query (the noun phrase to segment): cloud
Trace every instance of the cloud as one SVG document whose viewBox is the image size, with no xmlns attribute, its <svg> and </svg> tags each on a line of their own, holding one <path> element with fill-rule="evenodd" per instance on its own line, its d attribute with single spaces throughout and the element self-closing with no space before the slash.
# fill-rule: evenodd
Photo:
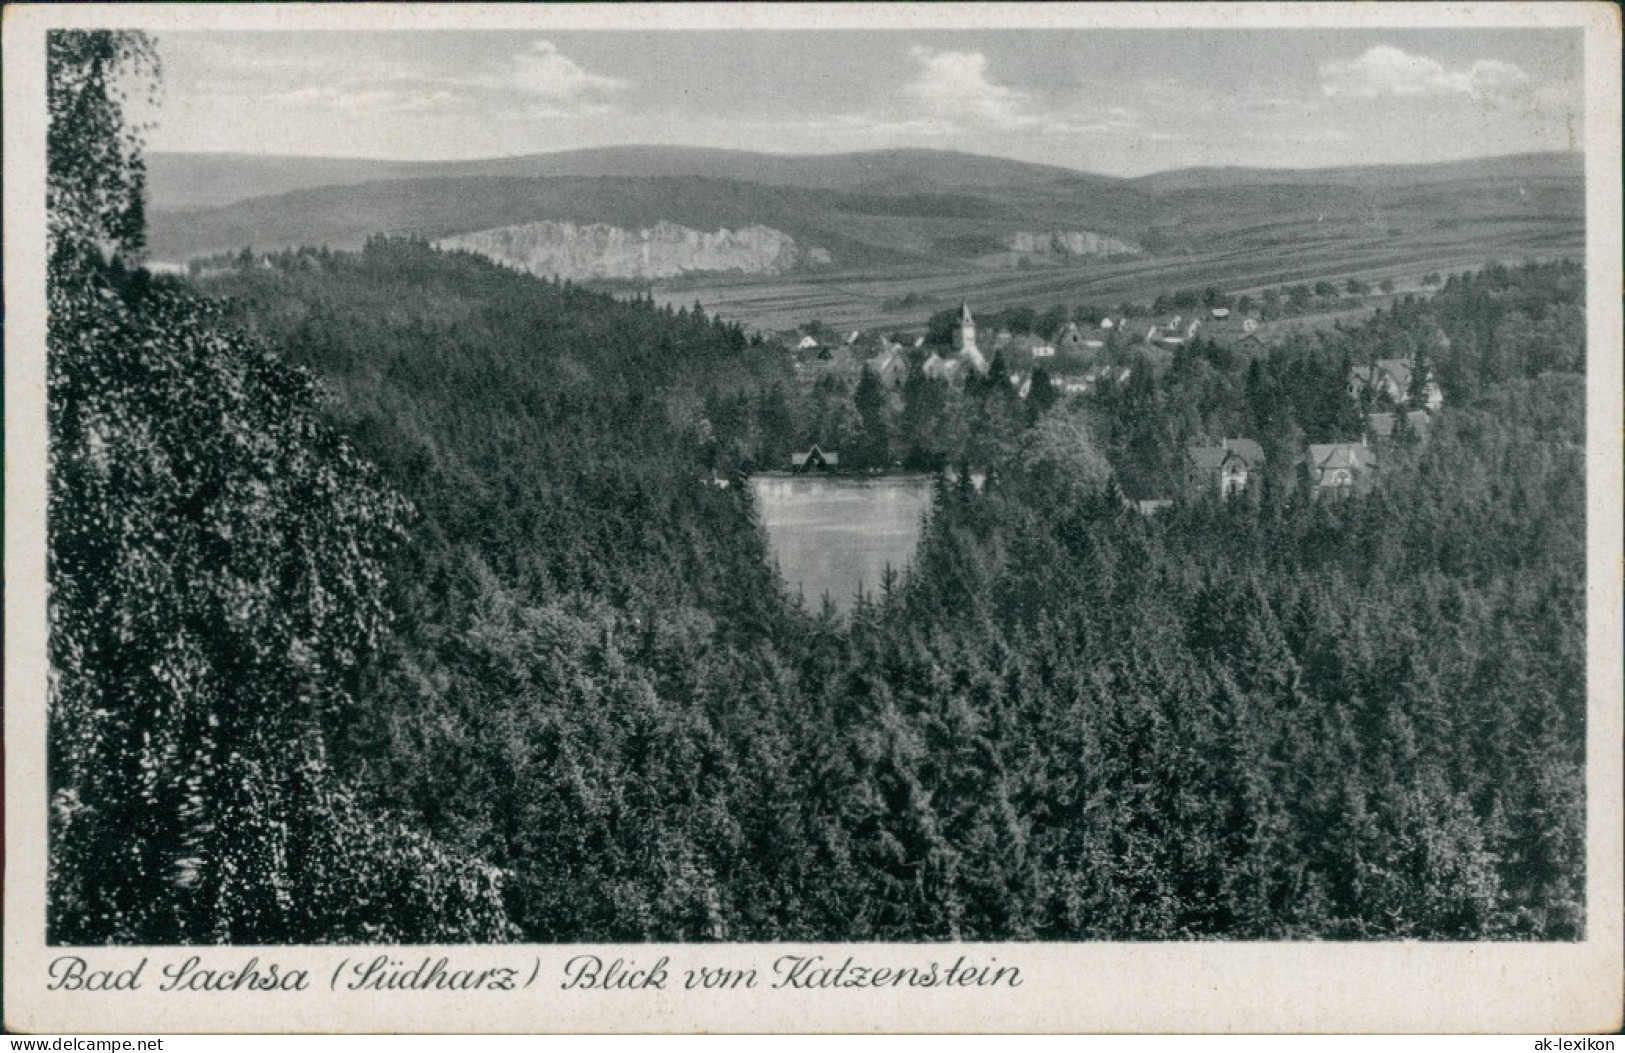
<svg viewBox="0 0 1625 1053">
<path fill-rule="evenodd" d="M 628 85 L 625 81 L 591 72 L 560 52 L 550 41 L 537 40 L 515 58 L 511 85 L 532 99 L 562 107 L 597 104 L 601 105 L 609 95 L 625 89 Z"/>
<path fill-rule="evenodd" d="M 979 52 L 936 51 L 919 45 L 909 50 L 918 67 L 915 76 L 904 85 L 904 93 L 918 111 L 918 115 L 896 123 L 898 127 L 920 132 L 949 133 L 964 129 L 1055 135 L 1093 136 L 1127 131 L 1140 127 L 1140 115 L 1119 105 L 1103 110 L 1093 106 L 1066 107 L 1046 104 L 1028 93 L 998 82 L 989 73 L 987 58 Z"/>
<path fill-rule="evenodd" d="M 428 114 L 470 109 L 478 102 L 521 106 L 530 117 L 582 118 L 613 111 L 609 96 L 628 87 L 625 81 L 591 72 L 563 54 L 549 41 L 538 39 L 510 58 L 507 67 L 485 72 L 438 72 L 375 60 L 351 68 L 335 83 L 314 83 L 308 75 L 296 86 L 273 92 L 255 91 L 255 97 L 302 107 L 314 107 L 360 117 L 388 114 Z"/>
<path fill-rule="evenodd" d="M 1059 135 L 1094 136 L 1134 131 L 1143 138 L 1152 139 L 1169 138 L 1164 134 L 1142 130 L 1141 118 L 1137 113 L 1122 107 L 1113 107 L 1101 114 L 1094 115 L 1076 114 L 1072 115 L 1052 114 L 1044 117 L 1041 127 L 1045 133 Z"/>
<path fill-rule="evenodd" d="M 917 45 L 909 52 L 921 68 L 903 90 L 927 112 L 948 120 L 1013 129 L 1031 127 L 1039 119 L 1024 111 L 1028 101 L 1027 94 L 990 80 L 985 56 L 976 52 L 936 51 Z"/>
<path fill-rule="evenodd" d="M 939 136 L 957 131 L 957 126 L 937 118 L 925 117 L 894 119 L 863 114 L 840 114 L 828 120 L 812 119 L 796 122 L 798 128 L 860 133 L 866 135 L 909 137 L 926 137 Z"/>
<path fill-rule="evenodd" d="M 1432 58 L 1408 53 L 1396 47 L 1379 45 L 1352 60 L 1327 62 L 1318 67 L 1324 95 L 1369 99 L 1386 96 L 1416 97 L 1461 94 L 1476 98 L 1504 95 L 1527 85 L 1531 79 L 1525 71 L 1513 64 L 1494 60 L 1480 60 L 1463 69 L 1452 70 Z"/>
<path fill-rule="evenodd" d="M 383 88 L 370 85 L 362 81 L 348 80 L 338 85 L 312 86 L 269 95 L 268 100 L 289 104 L 320 107 L 358 116 L 398 113 L 418 113 L 441 112 L 462 108 L 470 102 L 467 97 L 451 91 Z"/>
</svg>

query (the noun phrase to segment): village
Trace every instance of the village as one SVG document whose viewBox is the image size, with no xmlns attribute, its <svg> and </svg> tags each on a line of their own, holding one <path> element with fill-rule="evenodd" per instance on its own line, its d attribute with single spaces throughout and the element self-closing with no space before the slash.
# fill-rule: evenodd
<svg viewBox="0 0 1625 1053">
<path fill-rule="evenodd" d="M 1207 304 L 1149 316 L 1130 305 L 1083 320 L 1015 312 L 1017 324 L 981 329 L 970 305 L 962 301 L 946 327 L 936 323 L 923 336 L 855 330 L 838 334 L 816 322 L 780 335 L 780 344 L 792 358 L 797 379 L 806 389 L 875 383 L 895 401 L 912 377 L 936 382 L 955 390 L 1001 377 L 1017 400 L 1088 400 L 1129 384 L 1138 369 L 1163 374 L 1182 350 L 1198 348 L 1256 363 L 1268 355 L 1270 328 L 1249 296 L 1234 302 L 1210 291 Z M 1386 456 L 1396 448 L 1424 443 L 1445 398 L 1426 358 L 1379 357 L 1347 368 L 1345 395 L 1360 425 L 1329 442 L 1306 442 L 1293 452 L 1314 497 L 1343 497 L 1370 489 Z M 1182 447 L 1180 491 L 1124 497 L 1126 504 L 1147 515 L 1169 508 L 1178 496 L 1229 499 L 1248 493 L 1267 465 L 1265 449 L 1255 436 L 1217 434 Z M 785 468 L 792 473 L 882 472 L 902 465 L 856 467 L 827 439 L 793 451 Z M 1362 283 L 1350 282 L 1350 292 L 1369 291 Z M 1439 277 L 1429 274 L 1422 285 L 1438 285 Z M 1056 326 L 1040 336 L 1046 319 Z"/>
</svg>

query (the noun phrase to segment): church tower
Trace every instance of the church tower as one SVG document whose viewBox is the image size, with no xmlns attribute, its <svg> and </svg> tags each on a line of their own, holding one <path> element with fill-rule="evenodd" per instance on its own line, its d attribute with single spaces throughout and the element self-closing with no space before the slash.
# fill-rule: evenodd
<svg viewBox="0 0 1625 1053">
<path fill-rule="evenodd" d="M 953 342 L 955 350 L 954 360 L 961 369 L 968 369 L 979 375 L 986 375 L 989 369 L 989 364 L 977 347 L 975 321 L 966 303 L 962 301 L 959 321 L 953 335 Z"/>
<path fill-rule="evenodd" d="M 953 344 L 956 352 L 975 354 L 980 357 L 976 342 L 976 331 L 975 320 L 966 302 L 962 301 L 959 321 L 953 336 Z"/>
</svg>

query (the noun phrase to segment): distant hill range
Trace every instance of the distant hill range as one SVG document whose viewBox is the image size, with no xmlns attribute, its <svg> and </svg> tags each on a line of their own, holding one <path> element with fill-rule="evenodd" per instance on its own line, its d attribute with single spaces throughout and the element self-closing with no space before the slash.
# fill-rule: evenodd
<svg viewBox="0 0 1625 1053">
<path fill-rule="evenodd" d="M 1305 228 L 1322 237 L 1383 236 L 1396 229 L 1490 221 L 1574 225 L 1583 222 L 1583 159 L 1577 154 L 1536 154 L 1437 164 L 1305 170 L 1193 168 L 1128 179 L 963 153 L 914 149 L 799 157 L 692 148 L 633 146 L 476 161 L 408 162 L 239 155 L 155 154 L 148 158 L 150 254 L 155 261 L 180 262 L 250 247 L 262 251 L 305 245 L 354 248 L 376 233 L 410 234 L 483 253 L 516 267 L 569 277 L 662 277 L 691 272 L 759 274 L 950 264 L 1005 268 L 1025 262 L 1055 267 L 1077 257 L 1164 255 L 1273 245 Z"/>
<path fill-rule="evenodd" d="M 1244 167 L 1189 167 L 1136 178 L 1130 182 L 1151 195 L 1175 191 L 1220 189 L 1227 187 L 1270 185 L 1316 185 L 1373 188 L 1393 188 L 1486 180 L 1583 180 L 1584 162 L 1583 154 L 1554 152 L 1503 156 L 1479 159 L 1408 165 L 1382 165 L 1303 169 Z"/>
<path fill-rule="evenodd" d="M 691 177 L 823 190 L 849 190 L 867 188 L 1002 188 L 1018 185 L 1042 186 L 1066 181 L 1109 187 L 1128 182 L 1066 168 L 956 152 L 925 150 L 889 150 L 826 155 L 786 155 L 676 146 L 618 146 L 483 160 L 423 162 L 233 154 L 157 153 L 148 156 L 149 201 L 152 208 L 168 211 L 213 207 L 246 199 L 320 187 L 415 179 L 500 177 L 515 178 L 574 177 Z"/>
</svg>

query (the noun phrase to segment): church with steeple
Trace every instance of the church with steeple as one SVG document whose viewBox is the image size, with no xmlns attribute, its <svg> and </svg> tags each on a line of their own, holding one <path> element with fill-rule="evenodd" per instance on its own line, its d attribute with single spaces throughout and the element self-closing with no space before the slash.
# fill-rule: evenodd
<svg viewBox="0 0 1625 1053">
<path fill-rule="evenodd" d="M 975 319 L 966 302 L 962 301 L 958 321 L 953 331 L 952 338 L 954 353 L 950 356 L 944 357 L 934 352 L 923 365 L 922 370 L 927 375 L 951 381 L 961 381 L 969 370 L 984 376 L 989 370 L 988 362 L 977 347 Z"/>
<path fill-rule="evenodd" d="M 976 340 L 976 326 L 974 318 L 966 302 L 962 300 L 959 321 L 953 335 L 953 345 L 956 352 L 960 354 L 970 353 L 979 355 Z"/>
</svg>

